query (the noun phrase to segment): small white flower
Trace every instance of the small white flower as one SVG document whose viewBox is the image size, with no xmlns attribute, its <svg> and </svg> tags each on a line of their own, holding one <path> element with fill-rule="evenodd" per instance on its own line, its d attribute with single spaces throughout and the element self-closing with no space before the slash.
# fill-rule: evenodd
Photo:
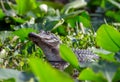
<svg viewBox="0 0 120 82">
<path fill-rule="evenodd" d="M 6 55 L 6 50 L 4 49 L 3 48 L 1 52 L 0 50 L 0 58 L 4 58 Z"/>
<path fill-rule="evenodd" d="M 45 4 L 41 4 L 39 7 L 41 11 L 42 11 L 46 13 L 48 10 L 48 6 Z"/>
<path fill-rule="evenodd" d="M 36 18 L 32 17 L 29 22 L 29 24 L 34 24 L 35 23 L 35 19 Z"/>
</svg>

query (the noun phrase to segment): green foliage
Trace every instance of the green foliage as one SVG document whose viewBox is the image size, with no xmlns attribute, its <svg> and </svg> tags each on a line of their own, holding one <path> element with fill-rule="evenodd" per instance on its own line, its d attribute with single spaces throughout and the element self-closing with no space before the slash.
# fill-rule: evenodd
<svg viewBox="0 0 120 82">
<path fill-rule="evenodd" d="M 2 82 L 15 82 L 14 78 L 9 78 L 11 79 L 4 80 L 0 80 Z"/>
<path fill-rule="evenodd" d="M 112 62 L 116 62 L 115 57 L 114 58 L 115 54 L 113 53 L 107 54 L 99 53 L 99 55 L 101 58 L 106 60 L 107 61 Z M 108 58 L 108 56 L 109 56 L 109 57 Z"/>
<path fill-rule="evenodd" d="M 81 80 L 90 80 L 96 82 L 107 82 L 105 78 L 104 78 L 100 72 L 98 73 L 93 72 L 92 70 L 93 69 L 87 68 L 83 70 L 80 74 L 78 78 Z"/>
<path fill-rule="evenodd" d="M 119 76 L 116 75 L 120 72 L 118 72 L 120 67 L 119 63 L 112 63 L 102 60 L 100 61 L 99 62 L 99 63 L 92 64 L 91 63 L 90 68 L 87 68 L 82 71 L 79 76 L 79 79 L 82 80 L 86 80 L 98 82 L 103 82 L 101 81 L 108 82 L 115 82 L 113 80 L 117 79 L 116 80 L 116 82 L 120 79 L 116 78 L 118 79 L 115 78 Z"/>
<path fill-rule="evenodd" d="M 13 19 L 16 23 L 20 23 L 21 24 L 25 22 L 25 20 L 19 17 L 13 17 Z"/>
<path fill-rule="evenodd" d="M 120 23 L 119 13 L 120 11 L 119 0 L 88 0 L 88 2 L 84 0 L 71 1 L 70 3 L 65 4 L 53 2 L 46 0 L 41 1 L 31 0 L 15 0 L 16 3 L 9 2 L 1 0 L 0 9 L 0 32 L 0 47 L 0 82 L 26 82 L 24 81 L 33 82 L 39 81 L 42 82 L 75 82 L 71 76 L 75 79 L 77 78 L 83 82 L 119 82 L 120 80 L 120 35 L 119 31 Z M 54 68 L 49 64 L 45 61 L 44 56 L 42 50 L 33 44 L 28 38 L 28 33 L 33 32 L 37 32 L 40 30 L 50 31 L 57 34 L 60 39 L 62 43 L 60 46 L 60 50 L 61 56 L 66 62 L 70 64 L 66 69 L 62 71 L 62 72 Z M 88 48 L 93 49 L 93 52 L 100 56 L 100 59 L 93 63 L 80 64 L 78 60 L 75 55 L 70 48 L 79 48 L 86 49 Z M 74 78 L 75 70 L 77 69 L 78 73 Z M 96 26 L 97 27 L 97 31 L 94 30 Z M 32 72 L 32 75 L 30 74 L 28 72 Z M 20 71 L 26 71 L 24 73 Z M 33 75 L 35 73 L 35 78 Z M 23 77 L 22 79 L 18 77 Z M 106 24 L 102 24 L 105 22 Z"/>
<path fill-rule="evenodd" d="M 69 3 L 66 5 L 65 6 L 63 9 L 63 13 L 66 14 L 70 11 L 70 9 L 82 8 L 82 7 L 86 6 L 87 3 L 83 0 L 84 1 L 81 0 L 77 1 L 79 0 L 75 1 L 74 1 L 70 3 Z M 79 3 L 79 4 L 78 5 L 78 3 Z"/>
<path fill-rule="evenodd" d="M 82 16 L 79 16 L 79 22 L 82 22 L 85 27 L 90 27 L 91 25 L 90 21 L 86 18 Z"/>
<path fill-rule="evenodd" d="M 29 63 L 32 70 L 35 74 L 37 77 L 38 75 L 39 81 L 40 82 L 74 82 L 74 81 L 71 77 L 70 79 L 70 75 L 69 77 L 66 73 L 60 71 L 53 68 L 46 62 L 41 59 L 35 58 L 31 58 Z"/>
<path fill-rule="evenodd" d="M 36 4 L 35 0 L 21 0 L 23 1 L 19 0 L 16 0 L 18 13 L 21 15 L 23 15 L 27 13 L 29 11 L 36 8 Z"/>
<path fill-rule="evenodd" d="M 2 10 L 1 8 L 0 11 L 0 20 L 2 20 L 5 16 L 5 15 Z"/>
<path fill-rule="evenodd" d="M 21 82 L 30 81 L 30 79 L 34 79 L 32 80 L 35 81 L 35 79 L 33 75 L 32 74 L 19 71 L 10 69 L 0 69 L 0 75 L 1 73 L 0 77 L 0 81 L 5 82 Z M 20 79 L 20 77 L 21 77 L 21 78 Z"/>
<path fill-rule="evenodd" d="M 68 62 L 72 65 L 78 69 L 79 69 L 79 63 L 77 58 L 70 48 L 69 49 L 66 45 L 62 44 L 60 46 L 60 55 L 64 60 Z"/>
<path fill-rule="evenodd" d="M 19 38 L 23 41 L 27 39 L 28 38 L 28 34 L 31 32 L 36 32 L 34 29 L 30 28 L 24 28 L 17 30 L 13 32 L 15 35 L 19 36 Z"/>
<path fill-rule="evenodd" d="M 96 41 L 98 45 L 105 49 L 110 50 L 108 51 L 118 52 L 120 49 L 120 33 L 113 27 L 109 25 L 102 25 L 98 30 L 97 32 Z"/>
<path fill-rule="evenodd" d="M 120 9 L 120 5 L 119 2 L 112 0 L 108 0 L 108 2 L 109 2 L 115 6 Z"/>
<path fill-rule="evenodd" d="M 120 22 L 120 12 L 111 11 L 107 11 L 106 14 L 106 16 L 110 17 L 114 19 L 119 22 Z"/>
<path fill-rule="evenodd" d="M 120 72 L 120 68 L 119 68 L 114 76 L 113 80 L 111 81 L 116 82 L 120 81 L 120 75 L 119 77 Z"/>
<path fill-rule="evenodd" d="M 87 14 L 83 14 L 86 12 L 82 12 L 80 16 L 76 16 L 67 20 L 68 24 L 73 28 L 75 28 L 76 24 L 79 23 L 84 23 L 82 24 L 86 27 L 91 27 L 91 23 L 89 17 L 88 18 Z M 87 16 L 84 16 L 85 15 Z"/>
</svg>

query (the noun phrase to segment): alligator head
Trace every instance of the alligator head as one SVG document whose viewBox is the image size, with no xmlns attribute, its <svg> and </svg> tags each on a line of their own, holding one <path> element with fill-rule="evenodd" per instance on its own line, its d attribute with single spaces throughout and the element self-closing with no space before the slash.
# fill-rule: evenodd
<svg viewBox="0 0 120 82">
<path fill-rule="evenodd" d="M 64 61 L 60 58 L 62 57 L 58 57 L 60 56 L 59 53 L 59 47 L 60 41 L 58 37 L 57 37 L 53 34 L 49 32 L 42 31 L 38 34 L 34 33 L 29 33 L 29 35 L 28 36 L 31 41 L 40 47 L 43 51 L 48 61 Z"/>
</svg>

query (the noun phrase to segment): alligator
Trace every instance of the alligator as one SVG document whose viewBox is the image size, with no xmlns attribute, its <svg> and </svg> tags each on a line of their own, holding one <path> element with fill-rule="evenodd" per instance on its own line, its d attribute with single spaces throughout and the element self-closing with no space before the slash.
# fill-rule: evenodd
<svg viewBox="0 0 120 82">
<path fill-rule="evenodd" d="M 66 62 L 60 57 L 59 53 L 60 55 L 59 47 L 60 43 L 60 39 L 54 34 L 50 32 L 46 32 L 42 30 L 39 34 L 33 33 L 29 33 L 28 36 L 31 41 L 37 45 L 42 49 L 44 54 L 45 54 L 46 58 L 49 62 Z M 80 63 L 81 61 L 82 63 L 85 62 L 93 62 L 94 60 L 98 60 L 99 58 L 99 56 L 95 54 L 91 51 L 87 49 L 73 49 L 73 51 L 76 55 Z"/>
</svg>

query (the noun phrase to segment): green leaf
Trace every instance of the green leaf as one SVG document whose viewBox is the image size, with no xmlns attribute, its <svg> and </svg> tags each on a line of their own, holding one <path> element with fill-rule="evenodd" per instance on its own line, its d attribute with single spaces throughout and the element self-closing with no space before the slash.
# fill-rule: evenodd
<svg viewBox="0 0 120 82">
<path fill-rule="evenodd" d="M 114 77 L 116 73 L 118 68 L 120 67 L 119 63 L 113 63 L 106 61 L 103 60 L 99 61 L 99 63 L 95 64 L 94 64 L 90 67 L 96 72 L 101 72 L 104 78 L 106 78 L 107 82 L 112 82 L 112 80 Z M 100 82 L 104 82 L 106 81 L 102 81 Z"/>
<path fill-rule="evenodd" d="M 105 49 L 100 49 L 92 48 L 93 52 L 99 55 L 101 59 L 102 59 L 112 62 L 116 62 L 115 57 L 115 53 L 109 51 L 103 50 Z"/>
<path fill-rule="evenodd" d="M 102 73 L 98 72 L 100 73 L 95 73 L 92 69 L 88 68 L 87 68 L 83 70 L 80 74 L 78 78 L 80 80 L 88 80 L 96 82 L 107 82 L 105 78 L 103 77 Z"/>
<path fill-rule="evenodd" d="M 113 62 L 115 62 L 116 61 L 114 55 L 116 54 L 112 53 L 108 54 L 98 53 L 101 58 L 108 61 Z"/>
<path fill-rule="evenodd" d="M 12 17 L 13 19 L 16 23 L 20 23 L 20 24 L 25 22 L 25 20 L 19 17 Z"/>
<path fill-rule="evenodd" d="M 34 76 L 31 74 L 30 73 L 25 73 L 25 72 L 17 71 L 17 70 L 13 70 L 13 69 L 0 69 L 0 80 L 4 80 L 4 81 L 2 81 L 2 82 L 26 82 L 29 81 L 32 78 L 35 81 L 35 79 Z M 20 77 L 21 77 L 21 78 Z M 1 81 L 0 81 L 1 82 Z"/>
<path fill-rule="evenodd" d="M 83 10 L 79 10 L 77 11 L 71 12 L 67 14 L 63 14 L 62 13 L 61 18 L 65 19 L 74 18 L 74 17 L 79 15 L 81 13 L 85 11 Z"/>
<path fill-rule="evenodd" d="M 5 16 L 5 15 L 2 10 L 1 8 L 0 11 L 0 20 L 2 20 Z"/>
<path fill-rule="evenodd" d="M 36 0 L 16 0 L 17 5 L 18 13 L 21 15 L 25 14 L 29 11 L 36 8 Z"/>
<path fill-rule="evenodd" d="M 53 18 L 55 17 L 50 18 L 52 17 L 49 17 L 49 20 L 46 21 L 45 28 L 44 29 L 48 31 L 49 30 L 53 30 L 60 26 L 64 23 L 64 20 L 63 19 L 59 20 L 61 19 L 57 19 L 57 17 Z"/>
<path fill-rule="evenodd" d="M 106 0 L 101 0 L 101 2 L 100 6 L 103 8 L 105 8 L 106 2 Z"/>
<path fill-rule="evenodd" d="M 63 44 L 61 44 L 60 47 L 60 55 L 64 60 L 68 62 L 72 65 L 78 69 L 79 69 L 79 63 L 77 58 L 75 54 L 74 55 L 74 51 L 73 53 L 72 50 L 70 48 Z"/>
<path fill-rule="evenodd" d="M 68 32 L 66 30 L 66 26 L 64 25 L 60 25 L 59 27 L 51 31 L 56 32 L 57 31 L 59 35 L 60 35 L 64 36 L 68 34 Z"/>
<path fill-rule="evenodd" d="M 90 19 L 89 21 L 87 18 L 86 18 L 82 16 L 79 16 L 79 22 L 82 22 L 85 27 L 90 27 L 91 25 Z"/>
<path fill-rule="evenodd" d="M 112 80 L 116 72 L 117 72 L 117 67 L 118 69 L 119 64 L 112 63 L 102 62 L 102 70 L 104 74 L 105 77 L 107 78 L 108 82 L 112 82 Z"/>
<path fill-rule="evenodd" d="M 99 26 L 101 27 L 97 30 L 97 34 L 96 39 L 97 45 L 98 45 L 103 48 L 110 51 L 114 52 L 118 52 L 120 49 L 120 33 L 112 26 L 103 24 L 102 26 Z"/>
<path fill-rule="evenodd" d="M 113 18 L 117 21 L 120 22 L 120 12 L 110 11 L 110 10 L 105 13 L 106 15 L 107 16 Z"/>
<path fill-rule="evenodd" d="M 83 15 L 78 16 L 78 15 L 68 19 L 67 21 L 70 26 L 74 28 L 76 26 L 76 22 L 82 22 L 85 27 L 90 27 L 91 25 L 90 19 L 88 15 L 84 12 L 80 13 Z"/>
<path fill-rule="evenodd" d="M 31 58 L 29 64 L 32 70 L 37 77 L 38 75 L 38 77 L 40 81 L 41 82 L 73 82 L 75 81 L 71 78 L 65 73 L 60 71 L 53 68 L 47 63 L 41 60 L 42 59 L 35 58 Z"/>
<path fill-rule="evenodd" d="M 36 32 L 34 29 L 30 28 L 24 28 L 17 30 L 13 32 L 15 35 L 19 36 L 19 38 L 23 41 L 27 39 L 28 38 L 28 34 L 31 32 Z"/>
<path fill-rule="evenodd" d="M 76 22 L 78 22 L 78 18 L 80 17 L 76 16 L 75 17 L 69 18 L 67 21 L 70 26 L 70 27 L 74 28 L 76 26 Z"/>
<path fill-rule="evenodd" d="M 86 6 L 87 3 L 83 0 L 76 0 L 72 2 L 67 4 L 67 6 L 66 4 L 64 8 L 63 9 L 63 13 L 67 14 L 68 13 L 70 9 L 82 8 L 82 7 Z"/>
<path fill-rule="evenodd" d="M 113 80 L 111 81 L 114 82 L 119 82 L 120 80 L 120 68 L 119 68 L 114 76 Z"/>
<path fill-rule="evenodd" d="M 11 79 L 4 79 L 0 80 L 0 82 L 16 82 L 14 78 L 9 78 Z"/>
<path fill-rule="evenodd" d="M 83 11 L 85 12 L 82 12 L 80 16 L 81 16 L 89 20 L 90 20 L 90 16 L 88 12 L 87 11 Z"/>
<path fill-rule="evenodd" d="M 48 31 L 52 30 L 54 26 L 59 22 L 57 21 L 47 21 L 45 25 L 45 28 L 43 28 L 47 31 Z"/>
<path fill-rule="evenodd" d="M 119 2 L 118 2 L 114 0 L 106 0 L 108 1 L 112 4 L 120 9 L 120 5 Z"/>
</svg>

